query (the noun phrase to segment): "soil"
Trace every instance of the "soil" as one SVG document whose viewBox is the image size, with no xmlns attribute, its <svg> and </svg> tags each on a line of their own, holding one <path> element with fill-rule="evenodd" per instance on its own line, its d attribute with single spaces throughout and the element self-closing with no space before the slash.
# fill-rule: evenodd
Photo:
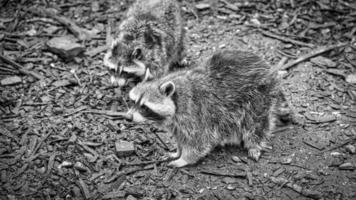
<svg viewBox="0 0 356 200">
<path fill-rule="evenodd" d="M 113 29 L 119 24 L 132 1 L 101 0 L 96 2 L 78 1 L 45 1 L 7 0 L 0 2 L 0 78 L 1 82 L 0 93 L 0 199 L 215 199 L 341 199 L 356 199 L 356 49 L 356 3 L 351 0 L 335 0 L 313 1 L 300 0 L 280 1 L 235 1 L 227 0 L 181 1 L 185 21 L 187 54 L 191 61 L 200 62 L 216 51 L 222 49 L 239 49 L 253 51 L 268 61 L 280 75 L 283 90 L 295 115 L 296 123 L 276 129 L 270 142 L 272 149 L 264 153 L 258 162 L 249 159 L 245 150 L 236 146 L 218 148 L 195 165 L 177 169 L 168 167 L 167 162 L 161 161 L 167 152 L 174 150 L 174 140 L 164 131 L 149 125 L 140 125 L 110 116 L 105 112 L 110 110 L 127 111 L 127 94 L 131 86 L 120 89 L 110 85 L 109 76 L 102 63 L 106 47 L 108 21 L 112 22 Z M 46 44 L 50 39 L 62 36 L 74 36 L 79 45 L 85 46 L 85 52 L 64 58 L 49 50 Z M 313 55 L 313 50 L 322 49 L 341 42 L 346 44 Z M 64 17 L 78 26 L 63 25 L 57 17 Z M 308 54 L 312 55 L 287 68 L 282 67 Z M 54 14 L 48 15 L 38 12 L 50 8 Z"/>
</svg>

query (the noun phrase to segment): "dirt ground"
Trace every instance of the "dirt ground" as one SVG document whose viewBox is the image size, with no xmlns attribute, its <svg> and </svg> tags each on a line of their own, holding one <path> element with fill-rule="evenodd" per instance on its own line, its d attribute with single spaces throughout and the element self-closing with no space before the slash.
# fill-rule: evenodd
<svg viewBox="0 0 356 200">
<path fill-rule="evenodd" d="M 251 50 L 266 59 L 280 75 L 283 88 L 291 107 L 295 113 L 297 124 L 281 127 L 275 131 L 271 140 L 272 149 L 264 154 L 258 162 L 249 159 L 243 149 L 234 146 L 216 149 L 198 164 L 180 169 L 168 168 L 166 162 L 158 162 L 167 152 L 174 150 L 174 142 L 166 132 L 149 125 L 139 125 L 107 115 L 109 110 L 127 111 L 127 87 L 121 90 L 110 85 L 108 73 L 103 67 L 102 62 L 106 47 L 108 20 L 113 28 L 119 24 L 131 1 L 100 0 L 96 2 L 67 0 L 54 1 L 5 0 L 0 2 L 0 78 L 1 82 L 0 93 L 0 199 L 222 199 L 258 200 L 299 199 L 356 199 L 356 35 L 356 3 L 352 0 L 328 0 L 318 1 L 296 0 L 250 1 L 214 0 L 181 2 L 185 21 L 188 57 L 194 62 L 199 62 L 215 51 L 221 49 L 238 49 Z M 62 55 L 51 48 L 47 41 L 60 36 L 71 36 L 77 46 L 67 55 Z"/>
</svg>

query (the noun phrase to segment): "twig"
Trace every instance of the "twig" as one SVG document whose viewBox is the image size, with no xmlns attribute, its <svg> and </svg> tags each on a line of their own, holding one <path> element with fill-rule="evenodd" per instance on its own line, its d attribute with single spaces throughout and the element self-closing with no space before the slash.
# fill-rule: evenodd
<svg viewBox="0 0 356 200">
<path fill-rule="evenodd" d="M 292 43 L 297 45 L 311 47 L 311 48 L 315 46 L 314 45 L 309 43 L 306 43 L 299 41 L 289 38 L 275 34 L 271 32 L 260 29 L 259 30 L 263 35 L 276 39 L 280 40 L 284 42 Z"/>
<path fill-rule="evenodd" d="M 322 194 L 320 192 L 304 188 L 301 186 L 297 184 L 292 183 L 286 179 L 284 178 L 282 178 L 270 177 L 270 179 L 273 183 L 288 187 L 289 188 L 295 191 L 306 197 L 308 197 L 314 199 L 320 199 L 322 198 Z"/>
<path fill-rule="evenodd" d="M 246 173 L 223 173 L 219 171 L 204 170 L 200 170 L 200 173 L 205 174 L 217 176 L 224 176 L 231 177 L 242 178 L 246 178 L 247 174 L 246 176 Z"/>
<path fill-rule="evenodd" d="M 166 144 L 156 132 L 157 131 L 152 131 L 156 137 L 164 147 L 164 149 L 169 151 L 170 150 L 168 146 Z"/>
<path fill-rule="evenodd" d="M 83 112 L 86 113 L 97 114 L 104 115 L 112 117 L 120 117 L 126 119 L 131 119 L 132 117 L 128 114 L 125 112 L 119 112 L 107 110 L 98 110 L 90 109 L 92 110 L 87 110 Z"/>
<path fill-rule="evenodd" d="M 106 182 L 106 184 L 114 181 L 120 177 L 123 176 L 129 175 L 137 172 L 146 170 L 150 170 L 154 168 L 153 165 L 148 165 L 150 166 L 147 166 L 143 168 L 140 167 L 131 169 L 129 170 L 117 173 L 112 177 L 109 179 L 104 181 L 105 184 Z"/>
<path fill-rule="evenodd" d="M 106 45 L 110 45 L 112 42 L 113 38 L 111 34 L 113 22 L 113 19 L 109 19 L 108 22 L 106 29 Z"/>
<path fill-rule="evenodd" d="M 334 45 L 323 47 L 322 47 L 311 52 L 305 55 L 304 55 L 293 61 L 288 62 L 288 63 L 281 68 L 284 70 L 286 70 L 304 61 L 319 55 L 326 52 L 330 51 L 337 48 L 343 47 L 348 44 L 346 43 L 342 43 Z"/>
<path fill-rule="evenodd" d="M 171 160 L 173 159 L 167 158 L 162 160 L 161 160 L 145 161 L 133 163 L 123 163 L 123 166 L 127 167 L 128 166 L 138 166 L 147 165 L 154 164 L 158 164 L 170 161 Z"/>
<path fill-rule="evenodd" d="M 67 27 L 79 40 L 88 40 L 92 38 L 95 34 L 94 34 L 88 30 L 80 27 L 74 22 L 70 19 L 63 16 L 58 16 L 56 13 L 49 9 L 41 8 L 32 8 L 28 10 L 28 11 L 34 14 L 41 15 L 41 16 L 51 18 L 56 20 L 60 23 Z"/>
<path fill-rule="evenodd" d="M 80 107 L 76 109 L 69 113 L 63 115 L 63 117 L 67 117 L 71 115 L 75 114 L 86 109 L 88 107 L 86 106 L 80 106 Z"/>
<path fill-rule="evenodd" d="M 13 61 L 10 59 L 2 55 L 0 55 L 0 59 L 16 68 L 18 71 L 24 74 L 33 76 L 35 78 L 41 80 L 45 78 L 39 74 L 32 71 L 30 71 L 26 69 L 22 66 L 14 61 Z"/>
<path fill-rule="evenodd" d="M 353 137 L 348 139 L 342 143 L 334 146 L 335 147 L 331 147 L 320 152 L 323 153 L 337 149 L 346 145 L 354 141 L 356 141 L 356 136 Z"/>
</svg>

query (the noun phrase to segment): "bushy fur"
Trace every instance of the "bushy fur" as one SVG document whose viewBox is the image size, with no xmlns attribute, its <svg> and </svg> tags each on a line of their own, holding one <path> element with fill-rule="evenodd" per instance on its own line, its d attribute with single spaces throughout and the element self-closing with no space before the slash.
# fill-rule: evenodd
<svg viewBox="0 0 356 200">
<path fill-rule="evenodd" d="M 104 64 L 110 68 L 117 72 L 119 67 L 122 67 L 123 73 L 115 77 L 126 79 L 130 76 L 138 76 L 143 78 L 145 70 L 137 69 L 137 64 L 134 60 L 142 64 L 149 69 L 151 78 L 159 77 L 171 70 L 182 60 L 184 47 L 183 41 L 184 35 L 183 24 L 180 7 L 175 0 L 137 0 L 130 8 L 127 13 L 126 18 L 120 25 L 118 29 L 112 44 L 104 59 Z"/>
<path fill-rule="evenodd" d="M 204 63 L 202 67 L 173 73 L 154 81 L 139 84 L 130 91 L 130 98 L 136 101 L 138 106 L 130 111 L 133 115 L 133 121 L 151 120 L 167 128 L 174 136 L 178 145 L 178 152 L 172 156 L 180 159 L 172 161 L 171 165 L 178 167 L 194 163 L 209 153 L 212 149 L 218 145 L 232 144 L 241 145 L 248 150 L 249 156 L 258 161 L 266 138 L 274 126 L 274 120 L 278 111 L 276 104 L 279 100 L 278 83 L 274 74 L 270 73 L 270 66 L 253 53 L 241 51 L 224 51 L 215 54 Z"/>
</svg>

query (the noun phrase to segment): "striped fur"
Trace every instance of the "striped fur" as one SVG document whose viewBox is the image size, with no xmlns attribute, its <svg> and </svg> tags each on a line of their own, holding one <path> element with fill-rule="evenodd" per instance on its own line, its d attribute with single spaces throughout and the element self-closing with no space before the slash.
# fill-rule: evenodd
<svg viewBox="0 0 356 200">
<path fill-rule="evenodd" d="M 169 130 L 174 136 L 178 145 L 178 152 L 174 154 L 178 159 L 172 162 L 171 165 L 178 167 L 194 163 L 209 153 L 212 149 L 218 145 L 232 144 L 241 145 L 248 150 L 249 156 L 256 160 L 260 157 L 266 137 L 274 126 L 274 121 L 277 101 L 274 94 L 278 88 L 278 83 L 274 74 L 270 73 L 270 66 L 253 53 L 241 51 L 224 51 L 215 54 L 206 61 L 203 66 L 192 69 L 179 71 L 168 75 L 156 80 L 139 84 L 130 91 L 130 98 L 134 100 L 141 99 L 140 104 L 145 106 L 145 110 L 162 116 L 159 120 L 153 120 Z M 144 119 L 152 119 L 149 112 L 142 112 L 142 107 L 139 106 L 131 112 L 139 115 Z M 174 86 L 161 88 L 169 82 Z M 134 122 L 138 120 L 133 117 Z"/>
<path fill-rule="evenodd" d="M 147 68 L 149 68 L 149 78 L 159 77 L 171 70 L 175 65 L 181 61 L 182 57 L 184 33 L 180 7 L 175 0 L 137 0 L 130 8 L 127 13 L 126 17 L 120 25 L 110 48 L 104 58 L 104 65 L 110 70 L 114 84 L 120 83 L 114 80 L 119 80 L 126 83 L 128 80 L 132 80 L 136 77 L 143 79 Z"/>
</svg>

